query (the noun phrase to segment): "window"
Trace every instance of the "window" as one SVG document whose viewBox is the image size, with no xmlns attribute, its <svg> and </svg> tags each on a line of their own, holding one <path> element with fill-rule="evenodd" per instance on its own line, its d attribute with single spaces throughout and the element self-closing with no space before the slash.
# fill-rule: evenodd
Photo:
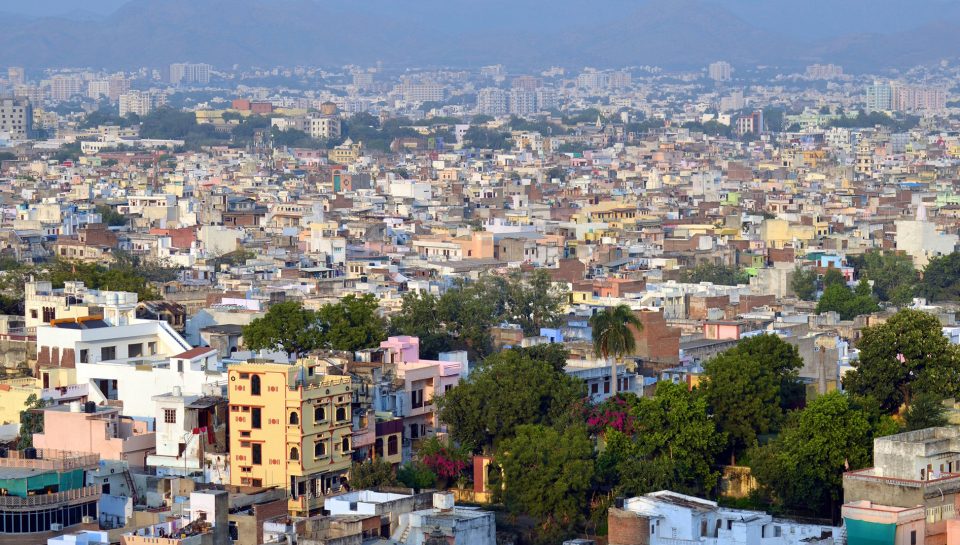
<svg viewBox="0 0 960 545">
<path fill-rule="evenodd" d="M 175 409 L 164 409 L 164 423 L 171 424 L 175 424 L 177 421 L 177 415 Z"/>
<path fill-rule="evenodd" d="M 294 426 L 299 425 L 299 418 L 298 413 L 295 412 L 291 412 L 289 416 L 289 425 Z"/>
<path fill-rule="evenodd" d="M 375 440 L 374 453 L 375 457 L 379 458 L 384 455 L 383 446 L 383 438 L 379 437 Z"/>
<path fill-rule="evenodd" d="M 31 309 L 30 311 L 30 315 L 32 319 L 37 319 L 38 317 L 38 313 L 37 309 Z"/>
<path fill-rule="evenodd" d="M 350 437 L 348 436 L 344 436 L 341 443 L 341 448 L 343 453 L 348 453 L 350 450 Z"/>
<path fill-rule="evenodd" d="M 290 450 L 289 459 L 292 461 L 298 461 L 299 459 L 299 451 L 296 447 L 292 447 Z"/>
<path fill-rule="evenodd" d="M 591 384 L 591 394 L 595 395 L 599 393 L 599 384 L 595 382 Z"/>
<path fill-rule="evenodd" d="M 315 424 L 326 420 L 325 408 L 320 406 L 316 406 L 314 410 L 314 416 Z"/>
<path fill-rule="evenodd" d="M 916 531 L 917 530 L 912 530 L 910 536 L 910 545 L 915 545 L 917 544 Z"/>
<path fill-rule="evenodd" d="M 261 418 L 261 408 L 251 408 L 251 427 L 254 429 L 261 429 L 262 425 Z"/>
<path fill-rule="evenodd" d="M 339 423 L 340 422 L 347 420 L 346 411 L 347 410 L 343 407 L 338 407 L 336 410 L 336 419 Z"/>
<path fill-rule="evenodd" d="M 155 342 L 148 342 L 148 355 L 156 355 L 157 353 L 157 343 Z"/>
<path fill-rule="evenodd" d="M 411 424 L 410 429 L 410 437 L 411 439 L 415 439 L 419 438 L 419 426 L 416 424 Z"/>
<path fill-rule="evenodd" d="M 392 435 L 388 437 L 387 444 L 387 456 L 394 456 L 398 454 L 398 446 L 399 442 L 396 435 Z"/>
<path fill-rule="evenodd" d="M 255 374 L 251 376 L 250 383 L 250 391 L 251 395 L 257 396 L 261 395 L 261 380 L 259 375 Z"/>
<path fill-rule="evenodd" d="M 421 389 L 419 390 L 415 390 L 411 392 L 411 404 L 414 409 L 423 407 L 424 403 L 423 402 L 423 390 Z"/>
<path fill-rule="evenodd" d="M 132 358 L 141 356 L 143 351 L 143 343 L 135 343 L 128 346 L 128 357 Z"/>
<path fill-rule="evenodd" d="M 79 352 L 79 362 L 82 363 L 89 363 L 89 350 L 87 349 L 81 349 Z"/>
<path fill-rule="evenodd" d="M 116 347 L 112 346 L 107 347 L 102 347 L 101 350 L 100 359 L 103 361 L 116 359 Z"/>
<path fill-rule="evenodd" d="M 315 443 L 314 448 L 314 456 L 317 458 L 321 457 L 326 456 L 326 445 L 323 441 Z"/>
<path fill-rule="evenodd" d="M 256 443 L 251 445 L 251 459 L 253 465 L 262 465 L 262 444 Z"/>
</svg>

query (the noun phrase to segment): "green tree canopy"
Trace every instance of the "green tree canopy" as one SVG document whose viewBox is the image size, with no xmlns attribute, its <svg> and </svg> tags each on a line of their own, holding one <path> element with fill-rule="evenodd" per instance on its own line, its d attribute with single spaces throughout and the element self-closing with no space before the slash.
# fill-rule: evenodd
<svg viewBox="0 0 960 545">
<path fill-rule="evenodd" d="M 955 396 L 960 385 L 960 363 L 956 349 L 942 333 L 940 322 L 936 317 L 920 311 L 905 309 L 898 312 L 884 323 L 864 329 L 857 345 L 860 357 L 852 363 L 854 369 L 843 376 L 843 385 L 845 390 L 855 394 L 875 398 L 887 414 L 894 414 L 904 402 L 909 405 L 914 394 L 927 393 L 945 398 Z"/>
<path fill-rule="evenodd" d="M 685 270 L 681 275 L 681 281 L 693 283 L 708 282 L 719 285 L 728 285 L 733 286 L 749 283 L 749 277 L 744 271 L 731 267 L 709 263 L 701 263 L 694 268 Z"/>
<path fill-rule="evenodd" d="M 871 462 L 873 431 L 866 413 L 852 405 L 846 395 L 838 392 L 830 392 L 812 401 L 806 409 L 794 413 L 778 437 L 766 445 L 752 450 L 750 456 L 752 472 L 765 492 L 778 504 L 790 509 L 820 516 L 832 516 L 842 501 L 842 475 L 846 469 L 866 468 Z"/>
<path fill-rule="evenodd" d="M 319 319 L 315 311 L 304 308 L 301 302 L 287 301 L 274 304 L 263 317 L 254 320 L 243 328 L 242 334 L 246 347 L 252 350 L 281 350 L 294 357 L 300 357 L 322 346 L 323 334 L 319 326 Z"/>
<path fill-rule="evenodd" d="M 888 301 L 898 306 L 902 306 L 910 303 L 919 278 L 911 257 L 905 253 L 893 252 L 882 252 L 874 250 L 866 253 L 861 256 L 851 256 L 849 259 L 856 269 L 860 278 L 869 280 L 873 282 L 873 291 L 881 301 Z"/>
<path fill-rule="evenodd" d="M 711 495 L 720 475 L 715 469 L 717 457 L 724 449 L 726 439 L 709 416 L 705 399 L 690 391 L 683 385 L 660 382 L 654 397 L 638 399 L 634 396 L 624 396 L 631 401 L 628 406 L 630 422 L 623 430 L 608 429 L 604 436 L 604 447 L 597 460 L 597 472 L 603 488 L 614 490 L 617 494 L 630 496 L 666 489 L 688 494 Z"/>
<path fill-rule="evenodd" d="M 549 425 L 566 419 L 574 404 L 586 396 L 583 382 L 570 377 L 547 361 L 533 358 L 527 351 L 511 349 L 487 358 L 482 366 L 449 391 L 434 400 L 441 420 L 451 427 L 451 435 L 459 443 L 470 446 L 476 451 L 487 449 L 514 435 L 517 427 L 526 424 L 538 424 Z"/>
<path fill-rule="evenodd" d="M 503 496 L 505 505 L 513 512 L 526 514 L 542 519 L 555 520 L 564 525 L 569 525 L 581 519 L 586 510 L 594 469 L 594 447 L 583 426 L 570 426 L 563 430 L 541 425 L 524 425 L 516 428 L 516 435 L 503 443 L 496 457 L 497 463 L 503 470 L 506 486 Z"/>
<path fill-rule="evenodd" d="M 40 398 L 35 394 L 30 394 L 27 398 L 24 404 L 24 409 L 20 414 L 20 425 L 17 448 L 20 449 L 28 448 L 33 446 L 33 435 L 37 433 L 42 433 L 44 421 L 42 412 L 38 410 L 48 405 L 45 399 Z"/>
<path fill-rule="evenodd" d="M 618 305 L 618 306 L 601 310 L 592 316 L 589 321 L 592 332 L 594 354 L 607 360 L 613 356 L 611 363 L 611 374 L 612 394 L 616 396 L 618 380 L 617 364 L 625 356 L 634 353 L 636 349 L 636 342 L 633 329 L 642 330 L 643 326 L 636 314 L 627 305 Z"/>
<path fill-rule="evenodd" d="M 843 283 L 833 283 L 827 286 L 817 304 L 816 311 L 819 315 L 825 312 L 837 312 L 842 320 L 850 320 L 858 316 L 877 312 L 881 309 L 871 294 L 871 290 L 865 279 L 861 279 L 856 290 L 852 290 Z"/>
<path fill-rule="evenodd" d="M 931 259 L 923 271 L 923 278 L 919 285 L 918 291 L 924 297 L 931 301 L 955 301 L 960 300 L 960 253 L 954 251 L 953 253 Z"/>
<path fill-rule="evenodd" d="M 817 276 L 816 271 L 804 269 L 797 267 L 791 279 L 791 288 L 798 298 L 807 301 L 812 301 L 816 298 L 817 282 Z"/>
<path fill-rule="evenodd" d="M 396 477 L 393 465 L 380 459 L 374 460 L 367 460 L 360 462 L 354 462 L 351 467 L 348 481 L 351 488 L 356 489 L 364 489 L 375 488 L 383 486 L 397 486 L 399 482 Z"/>
<path fill-rule="evenodd" d="M 337 303 L 325 305 L 315 314 L 322 332 L 322 345 L 328 348 L 353 352 L 359 350 L 378 346 L 380 342 L 386 339 L 386 322 L 378 313 L 379 305 L 375 296 L 368 294 L 357 297 L 351 294 L 344 297 Z"/>
<path fill-rule="evenodd" d="M 941 400 L 935 395 L 931 394 L 921 393 L 914 397 L 910 405 L 903 415 L 904 423 L 907 430 L 911 431 L 934 427 L 944 426 L 948 424 L 948 420 L 946 414 L 946 410 Z"/>
<path fill-rule="evenodd" d="M 783 417 L 783 407 L 796 402 L 797 390 L 797 372 L 803 365 L 796 348 L 773 335 L 760 335 L 742 341 L 735 347 L 720 354 L 705 363 L 705 379 L 701 387 L 720 430 L 728 434 L 728 445 L 732 457 L 743 450 L 756 444 L 758 436 L 776 430 Z"/>
<path fill-rule="evenodd" d="M 421 357 L 428 359 L 436 359 L 439 353 L 448 351 L 452 349 L 452 339 L 447 333 L 438 311 L 439 298 L 430 293 L 422 292 L 408 292 L 403 295 L 401 310 L 390 318 L 390 333 L 394 335 L 406 335 L 419 337 Z"/>
</svg>

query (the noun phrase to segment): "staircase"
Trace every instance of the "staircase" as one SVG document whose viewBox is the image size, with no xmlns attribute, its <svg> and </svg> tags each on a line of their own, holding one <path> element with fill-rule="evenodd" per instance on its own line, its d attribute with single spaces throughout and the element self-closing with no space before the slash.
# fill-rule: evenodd
<svg viewBox="0 0 960 545">
<path fill-rule="evenodd" d="M 139 504 L 139 495 L 136 486 L 129 469 L 123 472 L 124 479 L 127 486 L 130 491 L 130 496 L 133 500 L 133 505 L 135 506 Z"/>
<path fill-rule="evenodd" d="M 834 541 L 834 545 L 846 545 L 847 542 L 846 529 L 845 525 L 841 525 L 838 533 Z"/>
<path fill-rule="evenodd" d="M 409 536 L 410 530 L 411 530 L 410 525 L 406 526 L 401 534 L 399 541 L 400 544 L 405 545 Z"/>
</svg>

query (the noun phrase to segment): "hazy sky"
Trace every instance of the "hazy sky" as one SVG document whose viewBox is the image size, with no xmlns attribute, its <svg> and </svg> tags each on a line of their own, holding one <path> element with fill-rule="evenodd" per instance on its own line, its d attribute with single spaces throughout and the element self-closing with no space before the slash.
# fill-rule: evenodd
<svg viewBox="0 0 960 545">
<path fill-rule="evenodd" d="M 109 14 L 129 0 L 5 0 L 0 3 L 0 11 L 7 11 L 36 16 L 55 15 L 78 11 L 87 11 L 102 14 Z"/>
</svg>

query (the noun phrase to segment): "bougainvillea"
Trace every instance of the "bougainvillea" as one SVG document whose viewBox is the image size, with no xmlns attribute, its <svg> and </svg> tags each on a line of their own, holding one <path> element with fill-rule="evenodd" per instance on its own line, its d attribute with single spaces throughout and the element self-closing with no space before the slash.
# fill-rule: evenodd
<svg viewBox="0 0 960 545">
<path fill-rule="evenodd" d="M 434 437 L 425 441 L 419 450 L 419 457 L 421 462 L 432 470 L 441 478 L 450 480 L 461 476 L 468 466 L 470 457 L 468 449 L 456 446 L 449 442 L 445 443 Z"/>
<path fill-rule="evenodd" d="M 636 418 L 631 412 L 631 404 L 625 399 L 619 396 L 592 407 L 588 408 L 586 416 L 587 424 L 592 433 L 601 434 L 610 429 L 629 435 L 635 431 Z"/>
</svg>

